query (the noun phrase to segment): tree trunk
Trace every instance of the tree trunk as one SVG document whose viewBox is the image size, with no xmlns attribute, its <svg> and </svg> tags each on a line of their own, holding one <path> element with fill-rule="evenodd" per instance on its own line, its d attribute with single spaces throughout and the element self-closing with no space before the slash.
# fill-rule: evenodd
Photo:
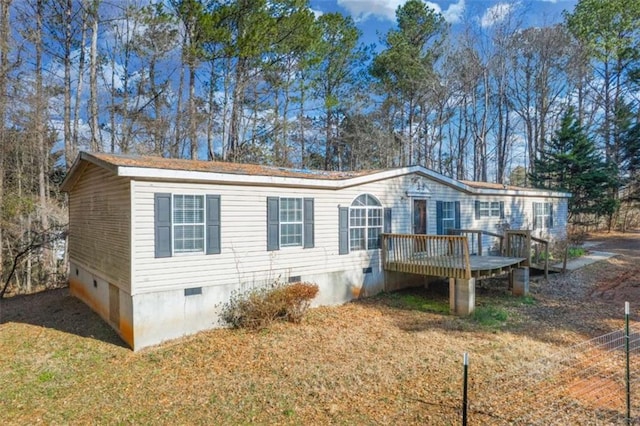
<svg viewBox="0 0 640 426">
<path fill-rule="evenodd" d="M 208 109 L 206 126 L 207 148 L 207 159 L 211 161 L 215 160 L 215 152 L 213 140 L 215 129 L 215 121 L 214 117 L 215 103 L 215 95 L 216 91 L 215 82 L 215 69 L 214 62 L 211 60 L 211 65 L 209 87 L 207 99 Z"/>
<path fill-rule="evenodd" d="M 98 15 L 99 0 L 94 0 L 91 8 L 92 22 L 92 35 L 90 53 L 90 116 L 91 140 L 90 149 L 93 151 L 101 151 L 101 143 L 98 114 L 99 114 L 98 105 L 98 82 L 97 78 L 98 60 L 98 29 L 99 13 Z"/>
<path fill-rule="evenodd" d="M 67 157 L 67 169 L 70 168 L 79 145 L 79 137 L 78 133 L 79 123 L 79 110 L 83 92 L 85 64 L 85 46 L 88 24 L 87 26 L 88 14 L 85 8 L 82 20 L 82 28 L 78 69 L 78 79 L 76 89 L 75 102 L 73 116 L 72 139 L 72 144 L 70 152 L 65 154 L 71 158 Z"/>
<path fill-rule="evenodd" d="M 195 90 L 196 68 L 196 64 L 192 63 L 196 60 L 192 57 L 190 58 L 189 73 L 189 125 L 190 155 L 191 160 L 197 160 L 198 158 L 197 116 L 195 96 L 196 98 Z"/>
<path fill-rule="evenodd" d="M 244 92 L 246 79 L 247 65 L 247 58 L 238 58 L 237 61 L 235 73 L 235 83 L 232 98 L 232 106 L 227 148 L 230 161 L 238 161 L 238 151 L 240 140 L 240 124 L 242 117 L 242 112 L 244 101 Z"/>
<path fill-rule="evenodd" d="M 36 85 L 35 94 L 35 124 L 36 138 L 38 150 L 38 157 L 37 161 L 38 167 L 39 209 L 39 215 L 40 225 L 42 232 L 47 232 L 49 227 L 47 202 L 48 197 L 47 178 L 49 153 L 46 145 L 45 130 L 46 113 L 44 105 L 46 101 L 43 82 L 43 52 L 44 44 L 42 35 L 45 0 L 37 0 L 36 8 L 35 49 L 35 81 Z M 41 266 L 45 281 L 48 279 L 52 268 L 52 263 L 51 250 L 43 246 Z"/>
<path fill-rule="evenodd" d="M 11 0 L 1 0 L 0 5 L 0 209 L 3 205 L 4 189 L 4 175 L 5 171 L 4 162 L 7 137 L 5 124 L 6 120 L 8 75 L 9 65 L 9 46 L 10 32 L 9 11 Z M 0 225 L 0 281 L 3 276 L 4 249 L 3 244 L 3 227 Z"/>
<path fill-rule="evenodd" d="M 169 151 L 169 158 L 179 158 L 181 150 L 180 148 L 182 135 L 182 122 L 183 118 L 182 107 L 182 94 L 184 87 L 184 79 L 187 51 L 186 40 L 183 40 L 179 78 L 176 108 L 176 116 L 174 126 L 174 141 L 171 145 Z"/>
<path fill-rule="evenodd" d="M 71 79 L 71 61 L 72 39 L 72 0 L 67 0 L 64 12 L 65 27 L 63 60 L 64 66 L 64 121 L 63 126 L 65 162 L 68 170 L 73 160 L 72 148 L 71 115 L 71 95 L 72 88 Z"/>
</svg>

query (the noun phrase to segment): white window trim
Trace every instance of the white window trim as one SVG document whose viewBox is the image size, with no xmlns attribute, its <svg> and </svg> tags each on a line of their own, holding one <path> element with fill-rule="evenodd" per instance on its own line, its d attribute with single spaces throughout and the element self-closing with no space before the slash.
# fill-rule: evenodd
<svg viewBox="0 0 640 426">
<path fill-rule="evenodd" d="M 205 206 L 206 201 L 205 196 L 201 194 L 183 193 L 171 193 L 171 244 L 172 256 L 183 256 L 200 255 L 205 253 L 206 249 L 206 204 Z M 175 196 L 186 196 L 201 197 L 203 209 L 202 223 L 176 223 L 175 216 Z M 177 226 L 183 226 L 186 225 L 190 225 L 201 226 L 203 231 L 203 246 L 202 250 L 176 251 L 176 241 L 175 230 Z"/>
<path fill-rule="evenodd" d="M 455 229 L 456 223 L 455 225 L 456 213 L 455 201 L 442 201 L 442 219 L 441 217 L 442 224 L 442 231 L 444 235 L 448 235 L 448 229 Z M 451 217 L 446 216 L 445 213 L 448 209 L 447 208 L 448 206 L 450 209 Z M 445 223 L 451 223 L 451 226 L 447 227 L 446 228 Z"/>
<path fill-rule="evenodd" d="M 542 210 L 542 214 L 539 214 L 539 212 L 533 211 L 534 215 L 537 225 L 536 229 L 551 229 L 551 226 L 549 226 L 549 222 L 551 222 L 551 207 L 552 203 L 548 202 L 541 202 L 535 204 Z"/>
<path fill-rule="evenodd" d="M 500 218 L 500 201 L 479 201 L 479 218 Z"/>
<path fill-rule="evenodd" d="M 381 204 L 377 198 L 370 194 L 362 194 L 355 198 L 349 208 L 349 251 L 356 251 L 379 250 L 381 247 L 376 247 L 370 248 L 369 229 L 379 229 L 379 235 L 384 231 L 384 210 Z M 352 230 L 362 229 L 365 248 L 360 246 L 354 247 L 353 245 Z M 352 211 L 357 211 L 355 210 L 364 211 L 364 226 L 352 226 Z M 367 195 L 377 202 L 377 205 L 360 205 L 354 206 L 353 203 L 363 195 Z M 369 223 L 371 216 L 370 214 L 372 210 L 379 211 L 380 226 L 370 226 Z"/>
<path fill-rule="evenodd" d="M 278 205 L 279 239 L 279 245 L 281 249 L 295 248 L 304 246 L 304 199 L 301 197 L 280 197 Z M 300 221 L 285 221 L 281 220 L 281 213 L 283 204 L 282 201 L 285 200 L 298 200 L 300 204 Z M 283 229 L 283 225 L 300 225 L 300 243 L 292 244 L 284 244 L 283 241 L 284 234 Z"/>
</svg>

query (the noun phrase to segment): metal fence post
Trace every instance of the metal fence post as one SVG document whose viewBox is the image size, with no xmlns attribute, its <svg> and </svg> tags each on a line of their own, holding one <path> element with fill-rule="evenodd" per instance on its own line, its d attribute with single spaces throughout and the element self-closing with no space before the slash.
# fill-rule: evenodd
<svg viewBox="0 0 640 426">
<path fill-rule="evenodd" d="M 625 302 L 625 343 L 626 365 L 626 421 L 627 425 L 632 425 L 631 412 L 631 400 L 630 377 L 630 332 L 629 321 L 630 311 L 629 302 Z"/>
<path fill-rule="evenodd" d="M 467 419 L 468 397 L 468 354 L 466 351 L 463 356 L 463 393 L 462 416 L 462 425 L 467 426 Z"/>
</svg>

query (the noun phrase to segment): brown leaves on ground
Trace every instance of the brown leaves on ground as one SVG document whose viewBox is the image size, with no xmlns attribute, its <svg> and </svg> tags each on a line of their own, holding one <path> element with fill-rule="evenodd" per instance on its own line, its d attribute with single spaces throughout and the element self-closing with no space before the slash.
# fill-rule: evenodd
<svg viewBox="0 0 640 426">
<path fill-rule="evenodd" d="M 520 366 L 584 340 L 621 327 L 623 310 L 616 298 L 595 297 L 596 286 L 614 280 L 630 282 L 640 260 L 640 255 L 630 250 L 608 261 L 603 261 L 567 275 L 532 281 L 533 304 L 509 296 L 505 279 L 482 282 L 477 291 L 477 306 L 497 306 L 510 314 L 505 324 L 487 328 L 468 318 L 460 318 L 401 303 L 403 294 L 385 295 L 339 306 L 310 309 L 301 324 L 277 323 L 261 331 L 213 330 L 136 353 L 125 348 L 111 329 L 65 289 L 1 301 L 0 310 L 0 411 L 7 424 L 57 423 L 226 424 L 452 424 L 460 422 L 462 352 L 470 353 L 471 401 L 479 401 L 491 390 L 485 385 Z M 415 298 L 447 304 L 446 283 L 408 292 Z M 470 413 L 470 417 L 501 424 L 496 412 Z M 634 320 L 638 317 L 637 299 L 631 300 Z"/>
</svg>

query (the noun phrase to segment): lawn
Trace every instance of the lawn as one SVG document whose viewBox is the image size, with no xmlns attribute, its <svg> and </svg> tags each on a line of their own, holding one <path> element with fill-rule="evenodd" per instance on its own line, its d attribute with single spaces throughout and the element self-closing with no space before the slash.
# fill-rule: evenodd
<svg viewBox="0 0 640 426">
<path fill-rule="evenodd" d="M 463 319 L 447 314 L 446 285 L 382 295 L 339 306 L 311 309 L 302 324 L 278 324 L 259 332 L 236 330 L 213 330 L 134 353 L 125 347 L 114 332 L 85 306 L 62 289 L 4 300 L 0 306 L 0 411 L 5 424 L 61 423 L 210 424 L 455 424 L 460 422 L 463 352 L 470 353 L 471 400 L 482 397 L 495 376 L 589 338 L 622 327 L 622 313 L 615 298 L 601 297 L 594 290 L 611 278 L 621 276 L 638 262 L 624 256 L 587 267 L 574 273 L 532 283 L 532 296 L 524 298 L 510 297 L 504 280 L 484 281 L 477 290 L 477 314 Z M 492 415 L 498 425 L 505 419 L 499 408 Z"/>
</svg>

